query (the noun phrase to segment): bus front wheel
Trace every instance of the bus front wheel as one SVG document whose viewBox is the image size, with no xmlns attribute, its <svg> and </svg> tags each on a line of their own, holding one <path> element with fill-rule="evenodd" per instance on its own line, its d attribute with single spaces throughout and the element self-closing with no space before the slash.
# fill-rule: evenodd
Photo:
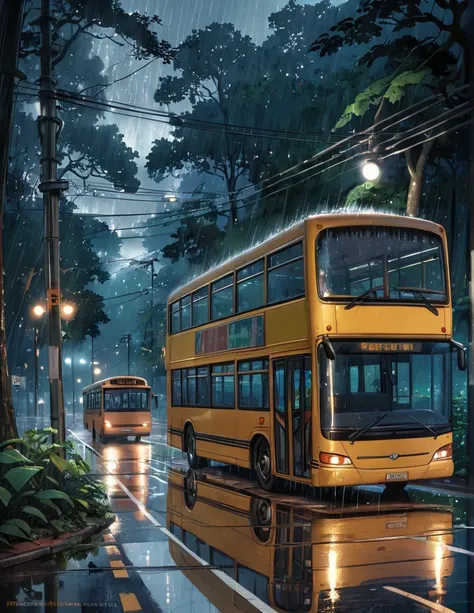
<svg viewBox="0 0 474 613">
<path fill-rule="evenodd" d="M 195 469 L 204 468 L 207 464 L 206 458 L 200 458 L 196 453 L 196 439 L 194 430 L 191 425 L 186 429 L 185 440 L 185 448 L 187 456 L 189 466 L 191 469 Z"/>
<path fill-rule="evenodd" d="M 256 478 L 260 486 L 267 491 L 270 491 L 274 489 L 276 482 L 276 478 L 272 471 L 271 453 L 269 443 L 264 437 L 260 437 L 255 443 L 253 447 L 253 468 L 255 472 Z"/>
</svg>

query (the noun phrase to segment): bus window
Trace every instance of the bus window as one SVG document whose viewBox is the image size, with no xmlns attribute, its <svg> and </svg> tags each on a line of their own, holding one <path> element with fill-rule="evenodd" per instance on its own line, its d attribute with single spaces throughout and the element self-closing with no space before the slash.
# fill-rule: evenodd
<svg viewBox="0 0 474 613">
<path fill-rule="evenodd" d="M 128 390 L 121 389 L 119 390 L 105 390 L 104 399 L 105 411 L 149 411 L 149 393 L 145 390 L 138 390 L 132 389 Z"/>
<path fill-rule="evenodd" d="M 237 312 L 239 313 L 258 308 L 264 305 L 265 298 L 264 291 L 264 258 L 237 271 Z"/>
<path fill-rule="evenodd" d="M 172 370 L 172 406 L 181 406 L 182 404 L 181 376 L 181 370 Z"/>
<path fill-rule="evenodd" d="M 212 395 L 211 403 L 213 407 L 220 408 L 234 408 L 235 386 L 235 378 L 233 373 L 234 369 L 234 364 L 224 364 L 222 365 L 213 365 L 211 377 Z"/>
<path fill-rule="evenodd" d="M 191 325 L 191 299 L 190 295 L 181 298 L 181 330 L 189 329 Z"/>
<path fill-rule="evenodd" d="M 214 320 L 227 317 L 233 314 L 234 310 L 233 304 L 234 300 L 234 275 L 230 274 L 215 282 L 211 286 L 211 319 Z"/>
<path fill-rule="evenodd" d="M 268 303 L 271 304 L 299 297 L 304 296 L 305 290 L 303 251 L 302 243 L 300 242 L 269 256 L 268 261 Z"/>
<path fill-rule="evenodd" d="M 180 326 L 180 304 L 179 300 L 178 300 L 171 305 L 171 331 L 172 333 L 180 331 L 181 327 Z"/>
<path fill-rule="evenodd" d="M 256 360 L 245 362 L 239 362 L 238 368 L 239 392 L 239 409 L 268 410 L 269 406 L 268 401 L 268 389 L 269 385 L 268 374 L 268 359 Z"/>
<path fill-rule="evenodd" d="M 265 603 L 269 605 L 268 596 L 268 578 L 263 575 L 252 570 L 242 565 L 238 565 L 237 570 L 237 582 L 252 593 Z"/>
<path fill-rule="evenodd" d="M 192 325 L 195 326 L 205 324 L 208 320 L 208 286 L 196 291 L 192 294 Z"/>
</svg>

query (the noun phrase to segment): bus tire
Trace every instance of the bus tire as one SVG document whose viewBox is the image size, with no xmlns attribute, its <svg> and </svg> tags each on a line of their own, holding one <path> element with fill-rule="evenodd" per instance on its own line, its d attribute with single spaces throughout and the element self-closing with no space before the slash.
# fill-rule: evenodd
<svg viewBox="0 0 474 613">
<path fill-rule="evenodd" d="M 193 427 L 190 425 L 188 425 L 185 431 L 185 449 L 189 466 L 192 469 L 197 469 L 204 468 L 207 464 L 206 458 L 200 458 L 196 453 L 196 439 Z"/>
<path fill-rule="evenodd" d="M 252 449 L 252 466 L 258 483 L 265 491 L 271 491 L 275 488 L 276 482 L 276 477 L 273 472 L 270 447 L 267 439 L 261 436 L 256 439 Z"/>
</svg>

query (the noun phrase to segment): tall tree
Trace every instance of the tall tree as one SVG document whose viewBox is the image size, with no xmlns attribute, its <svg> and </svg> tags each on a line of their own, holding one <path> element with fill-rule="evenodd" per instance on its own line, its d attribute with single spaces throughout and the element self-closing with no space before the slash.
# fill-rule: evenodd
<svg viewBox="0 0 474 613">
<path fill-rule="evenodd" d="M 400 103 L 404 95 L 409 103 L 424 97 L 419 87 L 422 82 L 430 94 L 434 92 L 446 93 L 449 85 L 455 83 L 465 83 L 468 66 L 467 26 L 465 16 L 467 9 L 467 0 L 435 0 L 429 3 L 425 0 L 360 0 L 357 16 L 344 17 L 331 27 L 329 33 L 322 34 L 311 44 L 311 50 L 319 52 L 321 57 L 340 53 L 341 49 L 354 46 L 371 44 L 371 48 L 359 58 L 358 65 L 370 69 L 379 60 L 385 61 L 388 75 L 374 82 L 359 94 L 344 112 L 336 127 L 343 127 L 354 117 L 363 117 L 371 107 L 376 109 L 375 120 L 380 119 L 386 103 Z M 406 161 L 409 178 L 406 209 L 408 215 L 419 215 L 425 172 L 434 141 L 428 140 L 418 146 L 414 146 L 406 151 Z M 384 43 L 375 42 L 384 35 Z"/>
</svg>

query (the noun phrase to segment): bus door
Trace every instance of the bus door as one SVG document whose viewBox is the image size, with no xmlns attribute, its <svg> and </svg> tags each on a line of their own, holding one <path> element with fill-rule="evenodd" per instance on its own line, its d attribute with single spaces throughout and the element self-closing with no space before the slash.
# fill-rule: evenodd
<svg viewBox="0 0 474 613">
<path fill-rule="evenodd" d="M 272 596 L 273 603 L 277 609 L 292 612 L 303 612 L 311 610 L 313 587 L 311 529 L 311 520 L 305 520 L 296 516 L 291 508 L 287 510 L 276 511 L 276 532 L 273 567 Z"/>
<path fill-rule="evenodd" d="M 311 445 L 312 386 L 311 371 L 311 355 L 303 355 L 273 359 L 274 434 L 276 466 L 276 472 L 296 477 L 310 477 Z"/>
</svg>

